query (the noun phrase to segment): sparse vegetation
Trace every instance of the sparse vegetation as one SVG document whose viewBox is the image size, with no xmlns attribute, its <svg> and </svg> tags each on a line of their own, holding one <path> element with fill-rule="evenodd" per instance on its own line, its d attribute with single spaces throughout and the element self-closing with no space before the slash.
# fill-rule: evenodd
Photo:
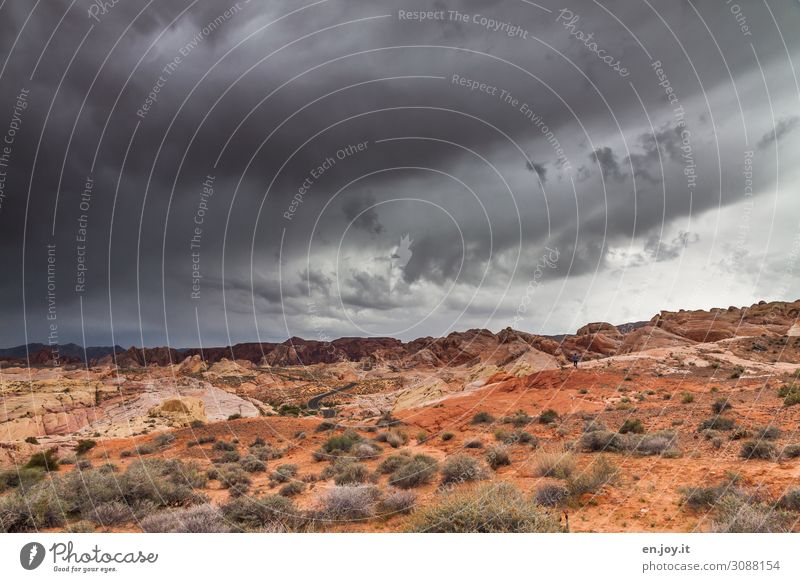
<svg viewBox="0 0 800 582">
<path fill-rule="evenodd" d="M 392 471 L 389 481 L 390 485 L 404 489 L 408 489 L 421 486 L 431 482 L 438 469 L 438 462 L 433 458 L 424 454 L 420 454 L 413 457 L 400 457 L 403 461 Z"/>
<path fill-rule="evenodd" d="M 483 411 L 475 414 L 471 422 L 473 425 L 486 424 L 492 424 L 495 420 L 493 416 L 487 412 Z"/>
<path fill-rule="evenodd" d="M 509 453 L 507 448 L 503 446 L 492 446 L 487 450 L 486 457 L 487 463 L 494 471 L 503 466 L 506 466 L 511 464 Z"/>
<path fill-rule="evenodd" d="M 565 503 L 569 497 L 570 493 L 566 487 L 558 484 L 544 484 L 539 487 L 535 494 L 535 502 L 540 505 L 547 507 L 557 507 Z"/>
<path fill-rule="evenodd" d="M 441 484 L 453 484 L 479 480 L 487 478 L 487 473 L 478 460 L 467 455 L 459 454 L 448 458 L 443 464 L 441 469 L 442 477 Z"/>
<path fill-rule="evenodd" d="M 525 499 L 521 492 L 509 483 L 493 483 L 467 491 L 450 492 L 441 499 L 426 507 L 422 507 L 413 513 L 406 529 L 413 532 L 452 533 L 525 533 L 560 532 L 561 528 L 557 518 L 547 510 Z"/>
<path fill-rule="evenodd" d="M 587 469 L 583 471 L 574 473 L 567 480 L 567 488 L 571 496 L 578 498 L 585 494 L 598 492 L 602 487 L 615 481 L 618 475 L 618 471 L 616 467 L 604 457 L 600 457 Z"/>
<path fill-rule="evenodd" d="M 367 519 L 374 516 L 376 503 L 381 499 L 380 491 L 377 487 L 370 485 L 348 485 L 334 487 L 325 492 L 319 500 L 318 516 L 320 519 L 337 521 L 344 520 L 358 520 Z"/>
<path fill-rule="evenodd" d="M 571 453 L 564 451 L 541 451 L 537 452 L 532 461 L 535 475 L 539 477 L 549 477 L 561 479 L 565 479 L 571 476 L 575 470 L 575 459 Z"/>
<path fill-rule="evenodd" d="M 771 444 L 766 442 L 750 440 L 743 443 L 740 452 L 740 457 L 747 460 L 756 459 L 772 459 L 776 457 L 776 452 L 775 447 Z"/>
<path fill-rule="evenodd" d="M 644 426 L 641 420 L 629 418 L 625 420 L 618 432 L 621 434 L 633 433 L 634 434 L 643 434 L 645 430 Z"/>
<path fill-rule="evenodd" d="M 552 409 L 547 409 L 540 414 L 537 421 L 541 424 L 549 424 L 554 423 L 558 421 L 560 417 L 556 411 Z"/>
</svg>

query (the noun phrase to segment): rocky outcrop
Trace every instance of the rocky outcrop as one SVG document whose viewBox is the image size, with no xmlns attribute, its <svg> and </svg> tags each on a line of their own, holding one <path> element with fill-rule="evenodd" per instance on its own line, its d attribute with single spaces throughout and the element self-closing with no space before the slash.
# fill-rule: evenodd
<svg viewBox="0 0 800 582">
<path fill-rule="evenodd" d="M 193 421 L 207 421 L 204 401 L 198 398 L 185 396 L 165 400 L 156 406 L 150 409 L 148 416 L 164 418 L 173 426 L 187 426 Z"/>
</svg>

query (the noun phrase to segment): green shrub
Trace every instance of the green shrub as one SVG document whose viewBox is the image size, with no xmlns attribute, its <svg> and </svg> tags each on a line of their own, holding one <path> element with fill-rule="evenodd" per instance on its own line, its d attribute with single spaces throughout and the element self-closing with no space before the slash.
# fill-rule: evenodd
<svg viewBox="0 0 800 582">
<path fill-rule="evenodd" d="M 486 457 L 487 464 L 494 470 L 496 470 L 502 466 L 507 466 L 511 464 L 509 453 L 507 448 L 503 446 L 492 446 L 487 450 Z"/>
<path fill-rule="evenodd" d="M 161 448 L 166 447 L 170 445 L 175 442 L 176 438 L 174 434 L 168 433 L 163 433 L 156 436 L 153 440 L 155 445 Z"/>
<path fill-rule="evenodd" d="M 467 455 L 460 454 L 447 458 L 442 467 L 442 484 L 460 483 L 479 480 L 483 479 L 487 477 L 486 471 L 482 468 L 479 462 L 474 458 Z"/>
<path fill-rule="evenodd" d="M 451 492 L 438 501 L 413 513 L 409 519 L 407 530 L 413 532 L 452 533 L 534 533 L 562 531 L 558 519 L 547 511 L 526 500 L 516 487 L 507 483 L 497 483 L 483 486 L 469 491 Z"/>
<path fill-rule="evenodd" d="M 411 460 L 410 454 L 403 452 L 399 454 L 393 454 L 386 458 L 378 465 L 377 472 L 380 474 L 389 474 L 394 473 L 397 469 Z"/>
<path fill-rule="evenodd" d="M 475 425 L 484 424 L 490 424 L 494 422 L 494 417 L 488 412 L 483 411 L 475 414 L 472 419 L 471 424 Z"/>
<path fill-rule="evenodd" d="M 800 511 L 800 489 L 795 488 L 787 491 L 781 496 L 777 503 L 777 507 L 783 509 L 797 512 Z"/>
<path fill-rule="evenodd" d="M 517 428 L 522 428 L 534 422 L 534 419 L 525 412 L 526 411 L 520 410 L 513 415 L 514 416 L 505 417 L 502 422 L 506 424 L 511 424 Z"/>
<path fill-rule="evenodd" d="M 347 430 L 343 434 L 330 437 L 322 446 L 323 451 L 329 454 L 341 453 L 345 453 L 350 451 L 355 443 L 361 441 L 361 437 L 355 431 Z"/>
<path fill-rule="evenodd" d="M 293 464 L 280 464 L 272 474 L 270 478 L 276 482 L 281 483 L 288 482 L 297 475 L 298 469 L 297 465 Z"/>
<path fill-rule="evenodd" d="M 369 473 L 367 466 L 362 463 L 357 462 L 351 459 L 346 459 L 338 459 L 332 464 L 333 470 L 333 477 L 335 485 L 344 485 L 359 484 L 364 482 L 368 479 Z"/>
<path fill-rule="evenodd" d="M 715 416 L 702 421 L 698 428 L 698 432 L 708 429 L 721 430 L 732 430 L 735 426 L 734 420 L 730 418 L 719 416 Z"/>
<path fill-rule="evenodd" d="M 776 455 L 775 447 L 771 444 L 766 442 L 752 441 L 753 440 L 744 442 L 739 455 L 744 459 L 748 460 L 753 459 L 773 459 Z"/>
<path fill-rule="evenodd" d="M 455 435 L 451 432 L 446 432 L 441 435 L 442 442 L 443 441 L 449 441 L 453 439 Z"/>
<path fill-rule="evenodd" d="M 302 481 L 292 481 L 285 484 L 281 487 L 279 491 L 279 495 L 283 497 L 292 497 L 301 494 L 305 490 L 306 486 Z"/>
<path fill-rule="evenodd" d="M 214 451 L 231 452 L 236 451 L 237 448 L 235 444 L 220 440 L 221 441 L 215 441 L 212 447 L 213 452 Z"/>
<path fill-rule="evenodd" d="M 789 407 L 800 403 L 800 390 L 796 390 L 791 392 L 785 397 L 784 402 L 784 406 Z"/>
<path fill-rule="evenodd" d="M 40 468 L 46 471 L 53 471 L 57 469 L 58 465 L 58 460 L 56 456 L 56 449 L 49 449 L 49 450 L 33 454 L 25 466 L 27 468 Z"/>
<path fill-rule="evenodd" d="M 19 468 L 0 472 L 0 492 L 9 488 L 21 487 L 22 489 L 26 489 L 43 478 L 45 471 L 40 467 L 27 468 L 26 466 Z"/>
<path fill-rule="evenodd" d="M 779 438 L 781 434 L 780 428 L 773 426 L 767 426 L 765 427 L 760 427 L 755 429 L 754 434 L 754 438 L 761 440 L 775 440 Z"/>
<path fill-rule="evenodd" d="M 431 457 L 423 454 L 419 454 L 402 463 L 392 472 L 389 480 L 389 484 L 403 489 L 408 489 L 424 485 L 431 482 L 438 469 L 438 462 Z"/>
<path fill-rule="evenodd" d="M 789 444 L 784 447 L 780 455 L 785 458 L 795 458 L 800 457 L 800 444 Z"/>
<path fill-rule="evenodd" d="M 93 440 L 89 439 L 82 439 L 77 442 L 75 449 L 76 454 L 80 455 L 84 454 L 95 447 L 97 443 Z"/>
<path fill-rule="evenodd" d="M 33 436 L 30 436 L 25 438 L 25 442 L 30 444 L 37 445 L 39 444 L 39 442 L 37 438 Z"/>
<path fill-rule="evenodd" d="M 234 451 L 224 451 L 221 456 L 214 460 L 215 463 L 235 463 L 240 461 L 241 456 L 238 451 L 232 450 Z"/>
<path fill-rule="evenodd" d="M 190 422 L 190 426 L 192 429 L 196 429 L 201 428 L 205 426 L 205 424 L 202 420 L 196 419 L 197 420 L 193 420 Z"/>
<path fill-rule="evenodd" d="M 712 411 L 717 415 L 718 415 L 725 411 L 732 409 L 732 405 L 730 403 L 727 398 L 718 398 L 712 405 Z"/>
<path fill-rule="evenodd" d="M 250 473 L 265 472 L 267 467 L 266 463 L 260 460 L 252 455 L 248 455 L 241 459 L 240 463 L 241 467 L 247 472 Z"/>
<path fill-rule="evenodd" d="M 550 424 L 558 421 L 559 417 L 558 413 L 552 409 L 547 409 L 540 414 L 537 421 L 541 424 Z"/>
<path fill-rule="evenodd" d="M 627 441 L 623 436 L 613 432 L 602 430 L 595 431 L 584 433 L 578 441 L 578 449 L 588 452 L 620 452 L 626 450 L 627 446 Z"/>
<path fill-rule="evenodd" d="M 618 432 L 621 434 L 625 434 L 629 433 L 636 434 L 644 434 L 645 430 L 644 426 L 641 420 L 637 419 L 626 419 L 622 425 Z"/>
<path fill-rule="evenodd" d="M 472 438 L 464 442 L 464 447 L 468 449 L 476 449 L 483 448 L 483 444 L 481 440 L 477 438 Z"/>
<path fill-rule="evenodd" d="M 681 399 L 682 404 L 688 404 L 693 403 L 695 398 L 693 394 L 689 392 L 683 392 Z"/>
<path fill-rule="evenodd" d="M 251 483 L 251 479 L 247 472 L 242 469 L 239 465 L 233 464 L 226 464 L 217 467 L 216 478 L 220 483 L 223 488 L 228 489 L 243 484 L 249 486 Z"/>
</svg>

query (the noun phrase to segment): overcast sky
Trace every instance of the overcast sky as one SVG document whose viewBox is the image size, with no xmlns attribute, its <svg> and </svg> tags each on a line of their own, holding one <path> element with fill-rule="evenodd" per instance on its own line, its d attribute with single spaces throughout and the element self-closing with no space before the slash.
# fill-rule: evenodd
<svg viewBox="0 0 800 582">
<path fill-rule="evenodd" d="M 522 0 L 435 2 L 328 0 L 301 2 L 266 0 L 119 0 L 115 5 L 74 0 L 0 1 L 0 216 L 3 273 L 0 279 L 0 346 L 48 340 L 89 344 L 207 346 L 246 341 L 369 335 L 411 338 L 473 328 L 515 328 L 542 334 L 570 332 L 591 320 L 618 323 L 648 319 L 661 309 L 704 308 L 800 298 L 800 36 L 800 4 L 792 0 L 728 3 L 723 0 L 532 2 Z"/>
</svg>

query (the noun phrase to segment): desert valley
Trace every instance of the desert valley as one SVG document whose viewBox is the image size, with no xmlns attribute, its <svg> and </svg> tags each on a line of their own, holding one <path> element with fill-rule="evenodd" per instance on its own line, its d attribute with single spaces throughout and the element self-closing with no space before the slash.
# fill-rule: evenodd
<svg viewBox="0 0 800 582">
<path fill-rule="evenodd" d="M 94 351 L 85 363 L 78 353 L 54 362 L 48 349 L 29 354 L 30 360 L 6 354 L 0 368 L 0 528 L 4 531 L 548 531 L 592 532 L 797 531 L 800 510 L 800 300 L 698 311 L 661 312 L 650 320 L 621 326 L 594 322 L 569 335 L 548 338 L 511 330 L 472 330 L 405 343 L 389 338 L 344 338 L 328 343 L 294 338 L 278 344 L 241 344 L 225 348 L 181 350 L 162 348 Z"/>
</svg>

